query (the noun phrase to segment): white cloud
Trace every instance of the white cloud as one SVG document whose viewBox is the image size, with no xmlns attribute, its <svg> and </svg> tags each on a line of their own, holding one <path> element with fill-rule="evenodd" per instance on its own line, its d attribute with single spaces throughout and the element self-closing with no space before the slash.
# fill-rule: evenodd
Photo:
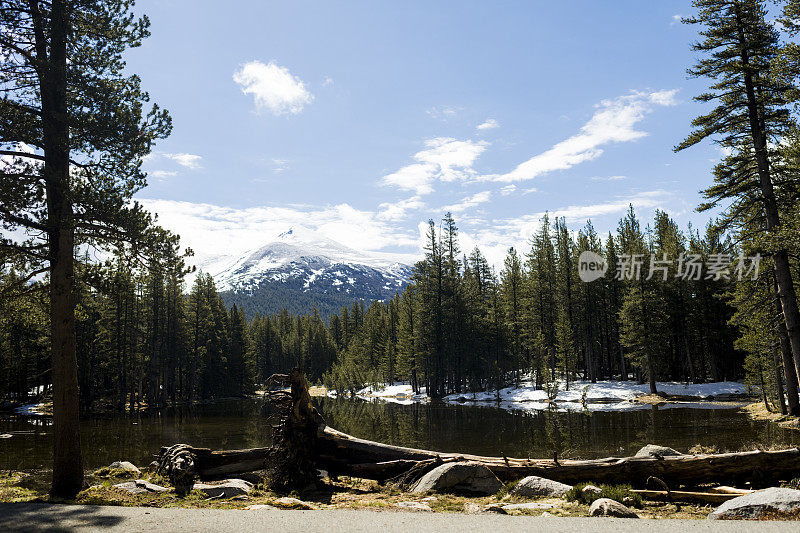
<svg viewBox="0 0 800 533">
<path fill-rule="evenodd" d="M 436 180 L 447 181 L 463 180 L 475 175 L 472 165 L 475 161 L 485 150 L 488 143 L 481 141 L 477 142 L 469 140 L 462 141 L 451 138 L 440 137 L 431 139 L 425 142 L 426 149 L 418 152 L 412 157 L 418 162 L 406 166 L 391 174 L 384 176 L 380 181 L 385 185 L 391 185 L 403 190 L 413 191 L 418 195 L 433 193 L 433 184 Z"/>
<path fill-rule="evenodd" d="M 455 213 L 466 211 L 468 209 L 489 201 L 491 197 L 491 191 L 483 191 L 463 199 L 459 202 L 455 204 L 441 208 L 441 211 L 447 212 L 448 211 Z"/>
<path fill-rule="evenodd" d="M 488 130 L 497 128 L 501 125 L 493 118 L 488 118 L 487 120 L 480 124 L 475 128 L 478 130 Z"/>
<path fill-rule="evenodd" d="M 502 187 L 500 190 L 502 196 L 506 196 L 511 194 L 517 189 L 517 185 L 512 184 Z"/>
<path fill-rule="evenodd" d="M 273 173 L 281 173 L 287 170 L 289 166 L 290 161 L 286 159 L 272 158 L 271 161 L 273 165 L 272 169 Z"/>
<path fill-rule="evenodd" d="M 593 181 L 619 181 L 626 180 L 628 176 L 622 175 L 614 175 L 612 176 L 604 177 L 598 176 L 596 176 L 589 178 Z"/>
<path fill-rule="evenodd" d="M 501 269 L 509 247 L 514 246 L 521 254 L 530 250 L 530 239 L 539 229 L 544 211 L 513 218 L 498 219 L 477 225 L 464 224 L 459 233 L 459 238 L 462 250 L 469 251 L 478 246 L 489 262 L 497 268 Z M 645 209 L 661 208 L 669 211 L 667 205 L 675 201 L 675 194 L 664 190 L 652 190 L 633 193 L 606 201 L 588 205 L 574 205 L 563 207 L 549 213 L 551 222 L 557 217 L 564 217 L 568 224 L 583 225 L 589 218 L 608 216 L 621 217 L 632 203 L 639 213 Z M 426 225 L 420 224 L 418 231 L 422 232 L 427 229 Z M 462 222 L 460 217 L 456 222 Z"/>
<path fill-rule="evenodd" d="M 567 222 L 583 222 L 594 217 L 597 217 L 623 213 L 627 210 L 629 205 L 632 204 L 638 209 L 646 209 L 662 206 L 666 200 L 667 200 L 673 195 L 665 190 L 655 190 L 637 193 L 627 197 L 622 197 L 616 200 L 600 203 L 582 206 L 574 205 L 560 208 L 551 213 L 551 217 L 564 217 Z M 544 213 L 539 213 L 540 217 Z"/>
<path fill-rule="evenodd" d="M 148 176 L 158 179 L 162 179 L 178 175 L 178 172 L 174 171 L 160 170 L 156 170 L 148 172 Z"/>
<path fill-rule="evenodd" d="M 445 120 L 453 118 L 457 116 L 464 108 L 459 106 L 446 105 L 442 106 L 435 106 L 430 108 L 425 111 L 430 116 L 436 119 Z"/>
<path fill-rule="evenodd" d="M 421 209 L 425 207 L 425 204 L 418 195 L 409 198 L 395 202 L 389 202 L 380 204 L 378 210 L 377 217 L 382 220 L 393 221 L 399 221 L 405 219 L 408 211 Z"/>
<path fill-rule="evenodd" d="M 671 17 L 670 27 L 680 23 L 683 17 L 681 14 L 676 14 Z"/>
<path fill-rule="evenodd" d="M 325 76 L 322 83 L 323 87 L 326 87 L 334 85 L 334 79 L 328 76 Z"/>
<path fill-rule="evenodd" d="M 580 132 L 522 163 L 510 172 L 505 174 L 485 176 L 484 179 L 502 182 L 512 182 L 529 180 L 550 172 L 567 169 L 583 162 L 595 159 L 603 153 L 603 146 L 609 144 L 634 141 L 648 134 L 634 128 L 656 106 L 670 106 L 676 104 L 675 95 L 678 90 L 662 90 L 649 93 L 636 92 L 611 100 L 605 100 L 596 106 L 597 110 L 588 122 L 582 127 Z"/>
<path fill-rule="evenodd" d="M 272 61 L 267 64 L 255 60 L 244 64 L 233 75 L 233 80 L 242 87 L 242 93 L 253 95 L 256 107 L 259 111 L 265 109 L 276 115 L 300 113 L 305 105 L 313 102 L 313 96 L 306 88 L 303 82 L 287 69 Z"/>
<path fill-rule="evenodd" d="M 183 167 L 194 170 L 201 168 L 200 162 L 203 158 L 199 155 L 186 153 L 162 153 L 161 155 L 166 158 L 172 160 Z"/>
<path fill-rule="evenodd" d="M 222 255 L 237 255 L 269 242 L 270 238 L 295 225 L 307 227 L 341 243 L 360 251 L 375 251 L 390 247 L 415 246 L 417 241 L 415 234 L 406 232 L 391 226 L 375 212 L 356 209 L 346 203 L 319 207 L 309 206 L 263 206 L 240 209 L 209 204 L 157 199 L 139 199 L 146 209 L 159 215 L 159 224 L 181 235 L 183 245 L 193 248 L 197 254 L 195 263 L 200 265 L 209 258 Z"/>
</svg>

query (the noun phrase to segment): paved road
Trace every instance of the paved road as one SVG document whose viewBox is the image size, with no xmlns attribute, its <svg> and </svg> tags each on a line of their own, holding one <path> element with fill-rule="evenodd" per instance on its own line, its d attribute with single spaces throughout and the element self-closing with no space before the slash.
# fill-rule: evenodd
<svg viewBox="0 0 800 533">
<path fill-rule="evenodd" d="M 338 532 L 358 533 L 395 532 L 411 533 L 424 532 L 473 533 L 485 531 L 496 533 L 514 532 L 619 533 L 645 531 L 649 533 L 696 533 L 797 532 L 800 528 L 797 522 L 742 522 L 699 520 L 642 520 L 599 518 L 518 517 L 497 515 L 477 515 L 337 510 L 303 511 L 257 510 L 160 509 L 156 508 L 2 503 L 0 507 L 0 531 L 37 531 L 82 532 L 101 531 L 124 532 L 210 532 L 233 531 L 237 533 L 272 531 L 310 533 L 318 531 L 327 533 Z"/>
</svg>

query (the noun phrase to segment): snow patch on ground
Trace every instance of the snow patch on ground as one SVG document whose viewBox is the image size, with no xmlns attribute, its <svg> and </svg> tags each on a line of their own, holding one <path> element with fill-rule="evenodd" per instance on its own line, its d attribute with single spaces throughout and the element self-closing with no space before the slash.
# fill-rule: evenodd
<svg viewBox="0 0 800 533">
<path fill-rule="evenodd" d="M 600 381 L 593 383 L 586 381 L 571 381 L 567 390 L 565 381 L 558 382 L 558 391 L 553 402 L 549 402 L 546 390 L 538 390 L 530 380 L 525 380 L 517 387 L 470 393 L 452 394 L 443 398 L 444 402 L 495 406 L 506 409 L 518 409 L 531 411 L 548 409 L 565 410 L 583 409 L 605 411 L 648 409 L 649 405 L 633 402 L 637 397 L 649 394 L 649 385 L 628 381 Z M 719 382 L 699 384 L 689 384 L 677 382 L 657 382 L 657 391 L 673 396 L 683 396 L 701 399 L 730 395 L 746 394 L 748 390 L 744 384 L 736 382 Z M 355 396 L 365 399 L 375 398 L 389 402 L 407 404 L 429 400 L 426 393 L 415 394 L 408 383 L 397 382 L 375 386 L 368 386 L 356 392 Z M 690 401 L 664 405 L 672 407 L 698 407 L 713 408 L 712 404 L 699 404 Z M 335 391 L 329 391 L 328 396 L 336 396 Z"/>
</svg>

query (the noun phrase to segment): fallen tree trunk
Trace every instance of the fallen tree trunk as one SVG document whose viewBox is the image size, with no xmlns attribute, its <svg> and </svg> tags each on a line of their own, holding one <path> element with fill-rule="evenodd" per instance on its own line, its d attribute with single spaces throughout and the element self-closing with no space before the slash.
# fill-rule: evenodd
<svg viewBox="0 0 800 533">
<path fill-rule="evenodd" d="M 187 477 L 196 476 L 203 478 L 228 476 L 270 467 L 279 476 L 278 486 L 284 489 L 305 487 L 312 478 L 312 467 L 328 471 L 333 476 L 342 475 L 384 481 L 402 477 L 406 482 L 414 480 L 403 476 L 413 470 L 416 478 L 443 462 L 470 461 L 483 464 L 502 480 L 509 481 L 532 475 L 570 484 L 590 481 L 595 483 L 643 485 L 653 475 L 671 486 L 692 485 L 712 482 L 736 484 L 746 481 L 759 485 L 800 476 L 800 450 L 758 451 L 719 454 L 609 458 L 589 460 L 523 459 L 440 452 L 395 446 L 353 437 L 329 427 L 311 404 L 305 379 L 299 370 L 295 369 L 289 375 L 277 375 L 270 379 L 289 385 L 290 389 L 269 392 L 272 402 L 279 407 L 281 419 L 276 428 L 276 445 L 270 448 L 217 452 L 180 445 L 162 449 L 159 459 L 160 468 L 185 486 Z"/>
<path fill-rule="evenodd" d="M 735 484 L 742 481 L 769 482 L 796 477 L 800 474 L 800 450 L 754 451 L 721 454 L 611 458 L 584 460 L 521 459 L 500 457 L 487 457 L 464 454 L 438 452 L 393 446 L 356 438 L 325 426 L 319 429 L 319 449 L 318 466 L 332 473 L 381 480 L 395 477 L 416 461 L 435 460 L 448 461 L 459 460 L 480 462 L 492 470 L 501 480 L 508 481 L 532 475 L 571 484 L 588 481 L 599 483 L 644 485 L 648 477 L 655 476 L 672 485 L 688 485 L 712 482 Z"/>
</svg>

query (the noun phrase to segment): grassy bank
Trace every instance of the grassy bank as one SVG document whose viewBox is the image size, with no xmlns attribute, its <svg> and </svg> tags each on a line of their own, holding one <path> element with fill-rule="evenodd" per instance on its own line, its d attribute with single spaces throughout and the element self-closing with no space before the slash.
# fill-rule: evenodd
<svg viewBox="0 0 800 533">
<path fill-rule="evenodd" d="M 789 429 L 796 429 L 800 430 L 800 418 L 788 415 L 783 415 L 779 412 L 768 410 L 762 401 L 751 403 L 741 408 L 751 417 L 756 420 L 768 420 L 776 423 L 781 427 Z"/>
<path fill-rule="evenodd" d="M 316 509 L 355 509 L 391 512 L 412 510 L 419 506 L 426 512 L 451 513 L 481 512 L 488 508 L 495 513 L 500 505 L 535 502 L 538 508 L 498 511 L 513 515 L 588 516 L 589 505 L 581 501 L 570 501 L 560 498 L 519 498 L 506 495 L 510 486 L 493 496 L 479 497 L 460 495 L 428 494 L 413 494 L 365 480 L 353 478 L 341 478 L 337 481 L 326 479 L 315 489 L 289 495 Z M 112 485 L 132 479 L 124 476 L 99 476 L 94 473 L 87 475 L 88 488 L 81 492 L 74 501 L 53 500 L 47 493 L 49 485 L 49 472 L 7 472 L 0 476 L 0 502 L 38 502 L 157 507 L 234 509 L 244 510 L 251 506 L 266 505 L 288 509 L 297 508 L 296 504 L 280 500 L 281 496 L 265 489 L 258 483 L 249 495 L 225 500 L 209 498 L 196 489 L 186 497 L 179 497 L 174 492 L 133 494 Z M 714 507 L 708 506 L 653 502 L 645 502 L 635 511 L 643 518 L 705 518 Z M 169 486 L 165 480 L 157 476 L 142 475 L 141 478 L 163 486 Z"/>
</svg>

